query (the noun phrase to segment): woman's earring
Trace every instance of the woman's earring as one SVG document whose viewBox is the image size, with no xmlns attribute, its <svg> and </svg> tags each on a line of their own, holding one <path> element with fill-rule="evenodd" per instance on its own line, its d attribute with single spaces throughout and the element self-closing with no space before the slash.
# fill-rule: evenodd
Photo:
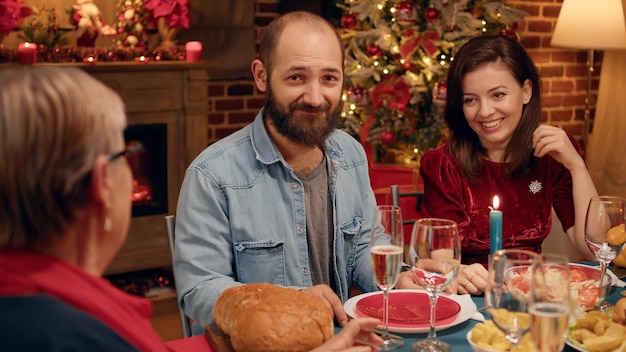
<svg viewBox="0 0 626 352">
<path fill-rule="evenodd" d="M 111 231 L 112 227 L 112 223 L 111 218 L 107 215 L 104 222 L 104 230 L 107 232 Z"/>
</svg>

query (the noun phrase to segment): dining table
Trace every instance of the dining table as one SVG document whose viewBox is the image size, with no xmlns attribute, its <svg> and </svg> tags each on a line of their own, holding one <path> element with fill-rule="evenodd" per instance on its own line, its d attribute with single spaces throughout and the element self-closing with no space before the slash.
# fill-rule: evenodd
<svg viewBox="0 0 626 352">
<path fill-rule="evenodd" d="M 437 331 L 437 337 L 441 340 L 451 345 L 454 352 L 472 352 L 472 349 L 467 340 L 466 334 L 476 325 L 481 322 L 471 318 L 459 324 L 443 330 Z M 403 337 L 405 342 L 403 347 L 394 350 L 400 352 L 406 352 L 411 351 L 411 345 L 427 337 L 427 333 L 412 334 L 394 333 Z M 621 298 L 623 298 L 622 292 L 626 293 L 626 289 L 622 287 L 612 286 L 605 300 L 613 305 Z M 471 298 L 478 310 L 486 316 L 485 312 L 484 295 L 479 295 L 476 296 L 472 295 Z M 624 269 L 613 271 L 624 282 L 626 271 Z M 577 352 L 573 347 L 566 345 L 562 352 Z M 583 262 L 583 264 L 592 265 L 595 263 Z"/>
<path fill-rule="evenodd" d="M 451 345 L 454 352 L 473 352 L 467 340 L 466 335 L 475 325 L 481 322 L 473 319 L 477 317 L 472 315 L 472 318 L 453 326 L 437 332 L 437 337 L 441 340 Z M 205 335 L 199 335 L 189 338 L 170 341 L 166 343 L 172 351 L 191 351 L 220 352 L 230 350 L 222 345 L 223 341 L 212 341 L 210 336 L 216 336 L 208 333 Z M 411 351 L 411 344 L 427 338 L 427 333 L 394 333 L 403 337 L 404 341 L 404 346 L 394 351 L 405 352 Z M 625 287 L 612 286 L 605 300 L 613 305 L 621 298 L 625 296 L 621 292 L 626 293 Z M 484 296 L 480 295 L 471 295 L 471 300 L 476 306 L 478 312 L 485 314 Z M 613 271 L 622 282 L 626 281 L 626 269 L 620 268 L 613 268 Z M 563 352 L 578 352 L 573 348 L 566 345 Z M 594 263 L 583 262 L 583 264 L 594 265 Z M 335 333 L 339 332 L 340 328 L 336 327 Z"/>
</svg>

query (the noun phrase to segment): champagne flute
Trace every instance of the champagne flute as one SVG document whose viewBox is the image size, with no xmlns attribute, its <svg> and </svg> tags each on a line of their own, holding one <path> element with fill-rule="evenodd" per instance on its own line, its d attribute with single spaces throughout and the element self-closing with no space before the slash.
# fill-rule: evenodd
<svg viewBox="0 0 626 352">
<path fill-rule="evenodd" d="M 381 335 L 383 342 L 379 347 L 380 350 L 387 351 L 398 348 L 404 345 L 404 340 L 400 337 L 395 335 L 390 336 L 388 329 L 389 297 L 389 292 L 395 285 L 397 281 L 401 270 L 403 254 L 403 223 L 400 207 L 388 205 L 379 205 L 375 225 L 378 221 L 382 226 L 373 226 L 370 250 L 374 276 L 378 285 L 383 292 L 383 331 Z"/>
<path fill-rule="evenodd" d="M 565 334 L 567 330 L 571 304 L 569 283 L 570 275 L 568 259 L 564 256 L 556 254 L 547 253 L 540 256 L 540 260 L 533 267 L 531 282 L 531 292 L 528 310 L 531 317 L 531 337 L 538 352 L 562 351 L 565 343 Z"/>
<path fill-rule="evenodd" d="M 436 320 L 436 306 L 439 293 L 445 289 L 457 276 L 460 265 L 460 243 L 457 225 L 454 221 L 435 218 L 425 218 L 417 220 L 414 224 L 411 238 L 410 251 L 411 268 L 418 284 L 425 288 L 430 300 L 430 326 L 428 336 L 425 340 L 414 343 L 411 347 L 413 351 L 449 351 L 451 346 L 437 338 L 435 326 Z"/>
<path fill-rule="evenodd" d="M 624 211 L 624 198 L 613 196 L 595 196 L 590 199 L 587 211 L 585 225 L 585 239 L 588 247 L 596 257 L 601 267 L 602 271 L 606 272 L 606 268 L 619 253 L 623 249 L 623 245 L 614 240 L 614 234 L 624 231 L 625 212 Z"/>
<path fill-rule="evenodd" d="M 521 339 L 531 329 L 531 319 L 527 312 L 529 300 L 533 266 L 539 259 L 537 254 L 526 250 L 514 249 L 497 250 L 490 258 L 487 285 L 485 291 L 485 304 L 487 312 L 496 326 L 504 333 L 511 346 L 511 350 L 517 350 Z M 568 284 L 565 289 L 570 289 Z"/>
</svg>

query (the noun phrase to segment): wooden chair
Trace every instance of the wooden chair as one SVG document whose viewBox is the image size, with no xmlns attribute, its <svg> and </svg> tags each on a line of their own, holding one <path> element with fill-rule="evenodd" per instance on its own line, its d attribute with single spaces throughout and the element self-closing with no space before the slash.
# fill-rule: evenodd
<svg viewBox="0 0 626 352">
<path fill-rule="evenodd" d="M 406 197 L 415 197 L 417 201 L 415 210 L 419 212 L 421 209 L 421 204 L 423 199 L 424 193 L 422 190 L 400 190 L 399 185 L 391 185 L 392 205 L 396 206 L 401 207 L 401 198 Z M 409 224 L 413 224 L 418 218 L 408 218 L 404 217 L 404 213 L 409 213 L 403 210 L 403 222 L 405 225 Z"/>
<path fill-rule="evenodd" d="M 170 251 L 171 257 L 173 261 L 175 249 L 174 243 L 175 235 L 175 215 L 165 215 L 165 221 L 167 232 Z M 191 323 L 190 319 L 186 316 L 181 308 L 177 296 L 177 302 L 179 310 L 179 314 L 182 332 L 183 332 L 183 337 L 187 338 L 191 336 Z M 174 274 L 174 280 L 176 285 L 176 279 Z"/>
<path fill-rule="evenodd" d="M 421 205 L 424 194 L 423 190 L 418 190 L 413 187 L 402 187 L 402 190 L 399 185 L 395 184 L 390 186 L 391 188 L 391 195 L 392 205 L 400 207 L 402 209 L 404 237 L 405 241 L 404 248 L 404 255 L 405 263 L 409 263 L 409 255 L 408 257 L 411 234 L 415 222 L 420 216 Z M 411 197 L 416 198 L 415 209 L 407 209 L 405 204 L 404 210 L 401 201 L 402 198 L 409 198 Z"/>
</svg>

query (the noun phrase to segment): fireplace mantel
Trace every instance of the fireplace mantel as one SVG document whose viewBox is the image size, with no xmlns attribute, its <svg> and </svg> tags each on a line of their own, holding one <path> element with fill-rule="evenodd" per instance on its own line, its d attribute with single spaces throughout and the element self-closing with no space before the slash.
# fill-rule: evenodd
<svg viewBox="0 0 626 352">
<path fill-rule="evenodd" d="M 153 124 L 167 124 L 167 174 L 168 214 L 174 214 L 185 168 L 207 145 L 208 84 L 210 64 L 206 63 L 167 62 L 134 63 L 99 63 L 95 65 L 76 65 L 115 90 L 122 96 L 127 108 L 128 125 Z M 132 218 L 128 237 L 123 247 L 108 269 L 106 274 L 112 274 L 168 266 L 171 262 L 164 220 L 166 213 Z"/>
</svg>

